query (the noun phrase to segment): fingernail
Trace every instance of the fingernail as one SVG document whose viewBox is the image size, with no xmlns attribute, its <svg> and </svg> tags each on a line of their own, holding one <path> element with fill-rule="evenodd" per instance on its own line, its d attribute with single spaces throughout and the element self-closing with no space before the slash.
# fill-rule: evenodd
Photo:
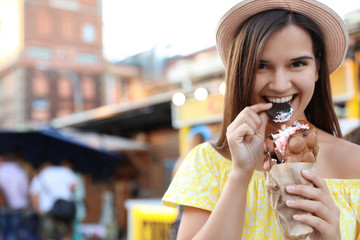
<svg viewBox="0 0 360 240">
<path fill-rule="evenodd" d="M 300 219 L 300 215 L 293 215 L 293 219 L 295 220 L 299 220 Z"/>
<path fill-rule="evenodd" d="M 287 192 L 293 192 L 295 188 L 295 187 L 291 185 L 286 187 Z"/>
<path fill-rule="evenodd" d="M 293 206 L 295 202 L 294 200 L 287 200 L 286 203 L 286 205 L 291 206 Z"/>
<path fill-rule="evenodd" d="M 304 169 L 302 170 L 304 175 L 309 176 L 310 175 L 310 171 Z"/>
</svg>

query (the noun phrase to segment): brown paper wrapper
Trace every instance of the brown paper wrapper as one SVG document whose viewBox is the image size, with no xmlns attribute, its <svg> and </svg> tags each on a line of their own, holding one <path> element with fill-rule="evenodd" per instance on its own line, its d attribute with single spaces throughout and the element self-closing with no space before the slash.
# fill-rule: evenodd
<svg viewBox="0 0 360 240">
<path fill-rule="evenodd" d="M 309 226 L 294 220 L 292 215 L 299 214 L 305 214 L 303 213 L 311 214 L 301 210 L 290 208 L 286 206 L 286 201 L 298 199 L 303 197 L 295 195 L 291 195 L 286 192 L 286 186 L 291 185 L 309 185 L 314 186 L 311 182 L 303 178 L 301 174 L 302 169 L 313 171 L 315 170 L 315 163 L 303 162 L 297 162 L 295 163 L 286 163 L 273 165 L 269 172 L 265 172 L 265 182 L 271 205 L 274 211 L 281 231 L 286 239 L 296 240 L 305 239 L 309 234 L 313 232 L 313 228 Z"/>
</svg>

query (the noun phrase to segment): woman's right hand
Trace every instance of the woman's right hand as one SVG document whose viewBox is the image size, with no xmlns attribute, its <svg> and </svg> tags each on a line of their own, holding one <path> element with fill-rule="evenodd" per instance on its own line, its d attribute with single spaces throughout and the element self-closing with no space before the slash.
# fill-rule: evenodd
<svg viewBox="0 0 360 240">
<path fill-rule="evenodd" d="M 232 123 L 228 126 L 226 134 L 233 164 L 233 171 L 239 171 L 252 175 L 253 172 L 262 154 L 262 147 L 265 136 L 265 131 L 268 120 L 268 117 L 265 111 L 272 107 L 272 103 L 260 103 L 244 108 L 238 115 Z"/>
</svg>

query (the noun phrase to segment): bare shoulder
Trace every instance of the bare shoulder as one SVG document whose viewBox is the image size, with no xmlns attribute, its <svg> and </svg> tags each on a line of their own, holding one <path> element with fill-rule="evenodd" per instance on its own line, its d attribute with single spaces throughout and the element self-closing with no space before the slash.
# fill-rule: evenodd
<svg viewBox="0 0 360 240">
<path fill-rule="evenodd" d="M 355 144 L 348 141 L 344 139 L 336 137 L 326 133 L 319 134 L 319 139 L 320 153 L 319 158 L 321 166 L 325 168 L 324 175 L 329 175 L 329 177 L 334 178 L 360 179 L 360 145 Z"/>
<path fill-rule="evenodd" d="M 341 138 L 336 138 L 334 147 L 337 146 L 339 152 L 345 158 L 354 163 L 357 163 L 357 165 L 360 165 L 360 145 L 356 144 L 353 143 Z"/>
</svg>

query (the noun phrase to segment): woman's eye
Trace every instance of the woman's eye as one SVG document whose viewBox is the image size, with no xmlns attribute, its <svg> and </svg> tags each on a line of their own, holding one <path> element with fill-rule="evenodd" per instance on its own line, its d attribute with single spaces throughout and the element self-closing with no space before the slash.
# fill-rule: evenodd
<svg viewBox="0 0 360 240">
<path fill-rule="evenodd" d="M 267 67 L 266 64 L 261 63 L 258 65 L 258 69 L 265 69 Z"/>
<path fill-rule="evenodd" d="M 300 67 L 304 65 L 306 65 L 306 63 L 301 61 L 298 61 L 291 64 L 293 65 L 291 66 L 296 67 Z"/>
</svg>

